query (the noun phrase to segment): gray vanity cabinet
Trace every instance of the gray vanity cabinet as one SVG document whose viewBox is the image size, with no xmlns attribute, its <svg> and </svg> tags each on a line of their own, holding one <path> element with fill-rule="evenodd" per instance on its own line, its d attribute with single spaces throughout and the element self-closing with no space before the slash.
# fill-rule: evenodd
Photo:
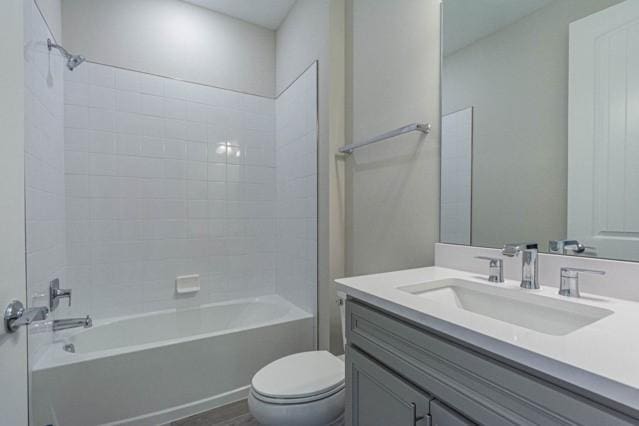
<svg viewBox="0 0 639 426">
<path fill-rule="evenodd" d="M 353 347 L 347 347 L 347 364 L 346 368 L 348 401 L 347 418 L 347 425 L 372 426 L 473 426 L 473 423 L 421 390 L 395 374 Z"/>
<path fill-rule="evenodd" d="M 428 426 L 429 404 L 431 397 L 398 377 L 356 349 L 348 347 L 346 373 L 348 378 L 347 383 L 348 404 L 347 415 L 347 424 L 363 426 L 383 426 L 387 425 L 402 426 Z"/>
<path fill-rule="evenodd" d="M 456 412 L 446 406 L 437 400 L 432 400 L 430 403 L 430 412 L 431 426 L 473 426 L 474 424 Z"/>
<path fill-rule="evenodd" d="M 546 380 L 457 342 L 359 301 L 349 298 L 346 307 L 346 418 L 348 426 L 465 426 L 474 424 L 495 426 L 506 425 L 590 425 L 594 426 L 639 425 L 639 416 L 631 409 L 622 411 L 603 400 L 592 399 L 588 395 Z"/>
</svg>

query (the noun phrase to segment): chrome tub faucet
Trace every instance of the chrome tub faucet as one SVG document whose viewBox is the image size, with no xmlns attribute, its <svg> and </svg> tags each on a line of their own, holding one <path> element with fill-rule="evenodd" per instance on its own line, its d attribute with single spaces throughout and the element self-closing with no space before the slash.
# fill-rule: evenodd
<svg viewBox="0 0 639 426">
<path fill-rule="evenodd" d="M 88 315 L 83 318 L 72 318 L 66 319 L 54 320 L 52 324 L 53 331 L 58 331 L 68 329 L 81 327 L 88 328 L 92 327 L 92 318 Z"/>
</svg>

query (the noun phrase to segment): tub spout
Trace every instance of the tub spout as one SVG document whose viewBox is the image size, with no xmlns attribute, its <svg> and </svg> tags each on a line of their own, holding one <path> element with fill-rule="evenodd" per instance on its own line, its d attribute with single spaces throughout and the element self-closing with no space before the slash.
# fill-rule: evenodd
<svg viewBox="0 0 639 426">
<path fill-rule="evenodd" d="M 73 328 L 83 327 L 86 328 L 92 327 L 92 318 L 88 315 L 83 318 L 75 318 L 56 320 L 53 321 L 53 331 L 58 331 Z"/>
</svg>

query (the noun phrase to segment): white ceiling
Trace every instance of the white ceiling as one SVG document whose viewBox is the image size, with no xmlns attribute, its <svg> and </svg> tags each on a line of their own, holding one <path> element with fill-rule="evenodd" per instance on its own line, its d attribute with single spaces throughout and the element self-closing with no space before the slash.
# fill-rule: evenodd
<svg viewBox="0 0 639 426">
<path fill-rule="evenodd" d="M 545 6 L 555 0 L 443 0 L 443 51 L 444 55 L 452 53 L 511 24 Z"/>
<path fill-rule="evenodd" d="M 184 0 L 190 3 L 251 23 L 274 30 L 278 28 L 286 16 L 296 0 Z"/>
</svg>

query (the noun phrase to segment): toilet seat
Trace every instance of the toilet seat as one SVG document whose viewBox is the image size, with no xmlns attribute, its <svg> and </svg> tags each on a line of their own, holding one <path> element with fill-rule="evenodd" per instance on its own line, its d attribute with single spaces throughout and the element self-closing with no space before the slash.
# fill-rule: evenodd
<svg viewBox="0 0 639 426">
<path fill-rule="evenodd" d="M 296 404 L 320 400 L 338 392 L 344 388 L 344 362 L 327 351 L 311 351 L 290 355 L 277 360 L 264 367 L 254 375 L 251 384 L 251 389 L 257 399 L 268 403 L 283 404 Z"/>
<path fill-rule="evenodd" d="M 306 397 L 298 398 L 279 398 L 266 396 L 261 394 L 253 389 L 251 389 L 251 393 L 254 398 L 265 403 L 270 404 L 278 405 L 299 404 L 310 403 L 318 401 L 323 399 L 328 398 L 344 390 L 345 385 L 342 382 L 341 386 L 336 387 L 327 392 L 322 392 L 315 395 L 310 395 Z"/>
</svg>

